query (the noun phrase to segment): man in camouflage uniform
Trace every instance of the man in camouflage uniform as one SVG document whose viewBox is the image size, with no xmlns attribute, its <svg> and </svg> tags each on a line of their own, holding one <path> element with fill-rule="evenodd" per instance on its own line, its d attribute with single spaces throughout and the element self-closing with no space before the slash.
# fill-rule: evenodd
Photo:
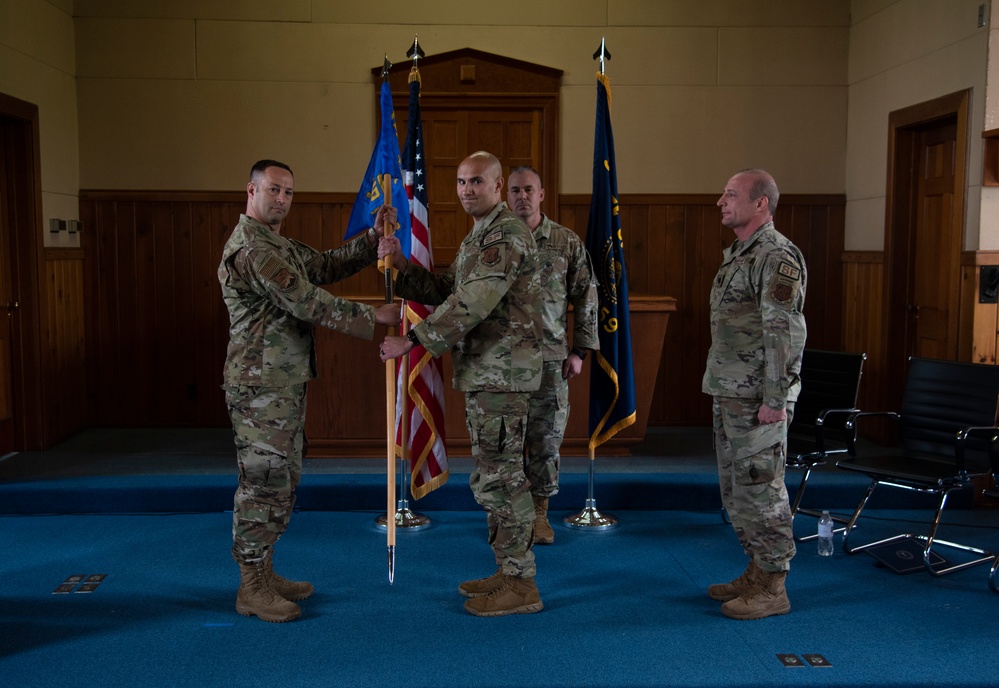
<svg viewBox="0 0 999 688">
<path fill-rule="evenodd" d="M 457 171 L 457 192 L 462 205 L 475 222 L 445 274 L 437 275 L 405 261 L 394 236 L 380 241 L 379 258 L 391 253 L 399 274 L 395 283 L 399 296 L 437 306 L 435 312 L 409 332 L 407 337 L 387 337 L 381 347 L 382 360 L 398 358 L 420 343 L 436 358 L 451 350 L 455 388 L 466 394 L 466 419 L 475 466 L 469 482 L 475 497 L 485 510 L 497 571 L 488 578 L 463 582 L 458 589 L 466 597 L 465 610 L 480 617 L 540 611 L 543 607 L 535 581 L 536 566 L 533 552 L 534 508 L 524 468 L 524 444 L 530 393 L 540 388 L 542 361 L 542 329 L 538 306 L 540 288 L 535 239 L 525 224 L 501 202 L 502 170 L 499 161 L 490 153 L 478 152 L 463 160 Z"/>
<path fill-rule="evenodd" d="M 569 414 L 568 381 L 580 373 L 587 351 L 599 349 L 597 330 L 597 292 L 590 258 L 583 243 L 573 231 L 554 222 L 541 212 L 541 204 L 545 197 L 539 173 L 530 166 L 518 166 L 509 172 L 507 197 L 509 206 L 531 229 L 538 247 L 541 288 L 541 311 L 543 327 L 543 368 L 541 388 L 531 395 L 528 418 L 526 471 L 535 507 L 535 544 L 551 544 L 554 540 L 554 532 L 547 518 L 549 498 L 558 492 L 560 450 Z M 570 349 L 567 330 L 568 308 L 571 303 L 574 313 L 573 341 Z"/>
<path fill-rule="evenodd" d="M 717 205 L 721 208 L 722 224 L 736 232 L 736 241 L 726 250 L 711 291 L 711 344 L 701 390 L 713 396 L 713 425 L 722 501 L 749 561 L 746 571 L 731 582 L 709 586 L 708 596 L 723 602 L 722 613 L 734 619 L 756 619 L 791 611 L 784 584 L 795 549 L 790 508 L 784 481 L 787 433 L 800 387 L 799 374 L 806 335 L 805 321 L 802 312 L 806 288 L 806 267 L 800 250 L 774 229 L 773 216 L 779 194 L 772 176 L 761 170 L 743 170 L 729 180 Z"/>
<path fill-rule="evenodd" d="M 348 277 L 374 261 L 383 222 L 395 222 L 394 209 L 382 209 L 367 236 L 333 251 L 320 252 L 281 235 L 282 224 L 292 204 L 293 175 L 287 164 L 263 159 L 251 168 L 246 209 L 225 246 L 217 273 L 230 317 L 230 338 L 224 370 L 224 389 L 235 438 L 240 479 L 234 500 L 232 555 L 240 567 L 241 579 L 235 609 L 242 615 L 256 615 L 262 620 L 280 622 L 298 618 L 301 609 L 293 602 L 309 597 L 313 591 L 311 583 L 288 581 L 273 571 L 272 550 L 289 523 L 301 474 L 304 437 L 306 382 L 315 377 L 314 326 L 318 325 L 371 340 L 376 322 L 390 325 L 398 321 L 398 307 L 390 305 L 378 309 L 344 300 L 316 287 Z"/>
</svg>

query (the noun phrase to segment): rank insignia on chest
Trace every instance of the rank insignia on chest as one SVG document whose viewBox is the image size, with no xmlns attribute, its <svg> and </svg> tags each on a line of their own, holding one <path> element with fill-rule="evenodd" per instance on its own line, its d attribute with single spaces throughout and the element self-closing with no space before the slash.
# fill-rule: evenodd
<svg viewBox="0 0 999 688">
<path fill-rule="evenodd" d="M 781 262 L 781 263 L 778 269 L 779 274 L 792 280 L 798 280 L 800 275 L 800 269 L 797 268 L 786 262 Z"/>
</svg>

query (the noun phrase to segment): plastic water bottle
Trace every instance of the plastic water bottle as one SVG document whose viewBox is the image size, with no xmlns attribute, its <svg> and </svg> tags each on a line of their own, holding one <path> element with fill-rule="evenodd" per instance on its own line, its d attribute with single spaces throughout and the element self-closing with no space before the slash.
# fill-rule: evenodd
<svg viewBox="0 0 999 688">
<path fill-rule="evenodd" d="M 828 510 L 823 510 L 820 518 L 818 522 L 817 540 L 818 554 L 821 556 L 832 556 L 834 552 L 833 535 L 833 521 Z"/>
</svg>

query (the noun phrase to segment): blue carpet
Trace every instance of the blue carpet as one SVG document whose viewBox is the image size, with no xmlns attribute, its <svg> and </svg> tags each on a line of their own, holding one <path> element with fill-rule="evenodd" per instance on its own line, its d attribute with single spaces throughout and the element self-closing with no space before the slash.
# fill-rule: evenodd
<svg viewBox="0 0 999 688">
<path fill-rule="evenodd" d="M 964 687 L 997 685 L 993 674 L 996 595 L 986 587 L 987 568 L 979 567 L 938 580 L 924 573 L 899 576 L 876 566 L 868 555 L 818 557 L 813 542 L 801 545 L 788 581 L 792 614 L 753 622 L 728 621 L 703 589 L 738 574 L 744 565 L 730 527 L 721 522 L 717 511 L 671 510 L 620 512 L 621 526 L 605 532 L 581 532 L 558 525 L 556 545 L 536 548 L 543 613 L 483 620 L 465 614 L 456 587 L 461 580 L 493 572 L 482 512 L 469 510 L 437 511 L 428 530 L 399 533 L 396 584 L 387 583 L 384 533 L 373 526 L 374 511 L 309 511 L 296 514 L 278 550 L 277 567 L 288 576 L 310 578 L 318 588 L 299 621 L 278 626 L 239 616 L 232 610 L 238 572 L 230 557 L 230 514 L 7 516 L 0 518 L 7 550 L 0 564 L 0 682 L 20 688 L 83 688 L 91 686 L 212 687 L 382 686 L 523 688 L 528 686 L 626 688 L 661 686 L 718 687 L 801 686 Z M 50 594 L 69 574 L 109 574 L 92 594 Z M 832 668 L 783 668 L 775 657 L 780 653 L 822 653 Z M 969 528 L 962 533 L 982 544 L 998 545 L 995 529 Z M 976 510 L 954 518 L 995 527 L 995 512 Z M 866 527 L 872 536 L 905 524 L 873 519 Z M 881 519 L 926 518 L 924 513 L 883 511 Z M 801 529 L 814 530 L 814 519 L 802 519 Z"/>
<path fill-rule="evenodd" d="M 0 514 L 198 513 L 231 510 L 236 478 L 234 468 L 232 474 L 151 474 L 8 478 L 0 478 Z M 597 473 L 594 492 L 599 508 L 611 510 L 694 510 L 721 509 L 716 472 L 648 473 Z M 355 473 L 306 473 L 298 492 L 297 508 L 310 511 L 349 511 L 384 508 L 385 474 Z M 803 506 L 851 512 L 867 487 L 867 479 L 835 469 L 813 473 Z M 468 486 L 468 474 L 454 473 L 445 485 L 412 504 L 412 508 L 422 510 L 480 511 Z M 553 500 L 554 508 L 581 509 L 587 496 L 588 484 L 586 473 L 562 473 L 559 493 Z M 931 504 L 921 496 L 899 490 L 881 489 L 873 497 L 870 507 L 880 509 L 903 508 Z M 952 510 L 970 505 L 971 490 L 954 494 L 947 506 Z M 792 500 L 801 475 L 790 471 L 787 480 Z"/>
</svg>

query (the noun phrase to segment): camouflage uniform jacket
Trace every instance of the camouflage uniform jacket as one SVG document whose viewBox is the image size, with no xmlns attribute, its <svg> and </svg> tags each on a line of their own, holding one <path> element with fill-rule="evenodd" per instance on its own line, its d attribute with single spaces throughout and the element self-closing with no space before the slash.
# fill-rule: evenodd
<svg viewBox="0 0 999 688">
<path fill-rule="evenodd" d="M 539 389 L 542 369 L 542 326 L 538 308 L 540 289 L 536 243 L 528 227 L 501 202 L 484 218 L 475 224 L 462 242 L 455 259 L 444 274 L 435 274 L 412 263 L 395 281 L 399 296 L 437 307 L 434 313 L 412 330 L 431 355 L 439 357 L 451 349 L 454 373 L 453 384 L 458 391 L 529 392 Z"/>
<path fill-rule="evenodd" d="M 806 267 L 801 252 L 769 222 L 760 228 L 744 242 L 736 241 L 725 252 L 711 291 L 710 302 L 711 343 L 701 390 L 713 396 L 759 399 L 776 411 L 785 408 L 786 402 L 796 400 L 800 389 L 799 373 L 806 336 L 806 323 L 802 312 L 806 288 Z"/>
<path fill-rule="evenodd" d="M 568 304 L 573 306 L 574 320 L 572 346 L 581 349 L 599 350 L 599 340 L 597 330 L 597 291 L 590 258 L 583 243 L 573 231 L 542 215 L 542 222 L 533 232 L 538 247 L 541 285 L 541 309 L 543 325 L 543 357 L 545 361 L 564 361 L 569 352 L 567 325 Z"/>
<path fill-rule="evenodd" d="M 364 239 L 353 241 L 336 250 L 319 252 L 304 244 L 284 237 L 246 215 L 242 216 L 224 248 L 218 276 L 230 318 L 230 338 L 224 370 L 224 382 L 238 385 L 280 387 L 302 383 L 316 376 L 313 327 L 319 325 L 365 339 L 374 337 L 375 308 L 345 300 L 315 286 L 346 278 L 372 263 L 376 257 L 376 249 L 368 247 Z"/>
</svg>

